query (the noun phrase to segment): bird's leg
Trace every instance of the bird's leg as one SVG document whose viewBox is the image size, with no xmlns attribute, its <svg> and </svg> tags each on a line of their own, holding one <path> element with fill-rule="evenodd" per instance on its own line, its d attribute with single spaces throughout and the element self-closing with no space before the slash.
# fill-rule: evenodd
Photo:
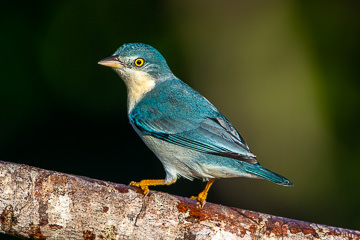
<svg viewBox="0 0 360 240">
<path fill-rule="evenodd" d="M 131 186 L 140 188 L 143 192 L 144 196 L 149 190 L 149 186 L 164 185 L 170 185 L 176 182 L 177 178 L 175 178 L 170 182 L 166 183 L 165 180 L 166 179 L 145 179 L 138 182 L 132 181 L 129 185 Z"/>
<path fill-rule="evenodd" d="M 199 205 L 200 205 L 201 208 L 205 205 L 208 192 L 212 184 L 214 183 L 215 179 L 213 178 L 209 180 L 206 185 L 204 190 L 203 191 L 199 193 L 197 197 L 196 196 L 192 196 L 191 199 L 197 200 Z"/>
</svg>

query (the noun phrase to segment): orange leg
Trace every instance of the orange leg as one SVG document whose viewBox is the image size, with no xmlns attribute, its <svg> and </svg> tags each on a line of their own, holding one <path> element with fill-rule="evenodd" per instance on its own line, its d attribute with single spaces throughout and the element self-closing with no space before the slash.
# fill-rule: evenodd
<svg viewBox="0 0 360 240">
<path fill-rule="evenodd" d="M 143 192 L 143 194 L 146 194 L 149 190 L 149 186 L 164 185 L 170 185 L 176 182 L 177 178 L 176 178 L 170 182 L 166 183 L 165 184 L 165 179 L 145 179 L 138 182 L 133 181 L 128 185 L 140 188 Z"/>
<path fill-rule="evenodd" d="M 199 205 L 200 205 L 201 208 L 205 205 L 208 192 L 212 184 L 214 183 L 215 179 L 213 178 L 209 180 L 206 185 L 204 190 L 203 191 L 199 193 L 197 197 L 193 196 L 192 195 L 191 199 L 197 200 Z"/>
</svg>

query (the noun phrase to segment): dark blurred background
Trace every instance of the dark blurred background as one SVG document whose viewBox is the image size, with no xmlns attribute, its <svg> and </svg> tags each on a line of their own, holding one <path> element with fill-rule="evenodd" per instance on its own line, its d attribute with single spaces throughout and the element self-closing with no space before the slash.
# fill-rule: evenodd
<svg viewBox="0 0 360 240">
<path fill-rule="evenodd" d="M 164 55 L 175 74 L 209 99 L 228 118 L 244 137 L 262 165 L 287 177 L 296 184 L 291 189 L 264 181 L 241 178 L 218 180 L 210 191 L 208 201 L 241 208 L 302 220 L 355 229 L 360 229 L 359 183 L 360 157 L 360 29 L 359 4 L 349 1 L 251 1 L 73 1 L 58 1 L 39 1 L 7 2 L 2 4 L 0 49 L 1 55 L 0 108 L 0 160 L 22 163 L 53 170 L 121 183 L 148 178 L 161 178 L 165 176 L 161 163 L 144 145 L 128 123 L 126 108 L 126 89 L 121 79 L 110 69 L 96 64 L 99 60 L 112 54 L 122 43 L 143 42 L 152 45 Z M 154 189 L 185 196 L 197 194 L 204 186 L 204 182 L 181 179 L 174 185 Z"/>
</svg>

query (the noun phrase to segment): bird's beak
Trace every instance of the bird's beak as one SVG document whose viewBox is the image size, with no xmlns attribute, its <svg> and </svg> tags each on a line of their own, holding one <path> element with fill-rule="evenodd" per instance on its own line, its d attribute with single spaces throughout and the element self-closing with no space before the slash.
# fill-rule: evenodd
<svg viewBox="0 0 360 240">
<path fill-rule="evenodd" d="M 98 64 L 109 67 L 116 68 L 120 68 L 120 69 L 124 67 L 119 60 L 118 56 L 116 55 L 114 55 L 103 59 L 98 62 Z"/>
</svg>

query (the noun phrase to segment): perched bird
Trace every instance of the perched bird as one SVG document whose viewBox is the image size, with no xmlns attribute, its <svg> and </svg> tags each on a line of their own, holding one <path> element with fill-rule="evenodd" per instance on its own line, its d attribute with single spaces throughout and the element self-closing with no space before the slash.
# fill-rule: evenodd
<svg viewBox="0 0 360 240">
<path fill-rule="evenodd" d="M 123 44 L 113 55 L 101 60 L 98 64 L 113 68 L 126 84 L 128 93 L 128 117 L 133 128 L 145 143 L 161 161 L 166 173 L 166 179 L 148 180 L 142 180 L 138 182 L 131 182 L 130 185 L 140 188 L 145 195 L 149 190 L 149 186 L 174 184 L 178 176 L 190 179 L 197 178 L 207 181 L 205 189 L 196 197 L 191 197 L 197 200 L 202 208 L 205 203 L 208 191 L 215 179 L 223 178 L 244 177 L 265 179 L 278 184 L 288 186 L 293 184 L 282 176 L 262 167 L 241 136 L 228 120 L 203 96 L 175 76 L 169 68 L 165 59 L 156 49 L 148 45 L 140 43 Z"/>
</svg>

